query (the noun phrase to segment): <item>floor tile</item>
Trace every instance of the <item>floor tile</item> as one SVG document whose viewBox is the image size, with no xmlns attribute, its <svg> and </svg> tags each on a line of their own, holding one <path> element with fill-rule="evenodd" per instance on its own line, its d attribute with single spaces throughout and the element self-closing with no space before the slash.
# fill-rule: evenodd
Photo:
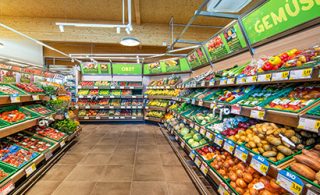
<svg viewBox="0 0 320 195">
<path fill-rule="evenodd" d="M 110 153 L 114 152 L 114 151 L 116 147 L 115 145 L 95 145 L 90 151 L 89 153 Z"/>
<path fill-rule="evenodd" d="M 100 181 L 131 181 L 133 176 L 133 172 L 134 166 L 132 165 L 109 165 L 107 166 L 106 166 L 101 177 Z"/>
<path fill-rule="evenodd" d="M 159 166 L 161 165 L 161 161 L 160 154 L 158 153 L 137 153 L 136 156 L 136 164 L 159 164 Z"/>
<path fill-rule="evenodd" d="M 117 145 L 114 151 L 114 153 L 131 153 L 136 151 L 136 145 Z"/>
<path fill-rule="evenodd" d="M 82 165 L 106 165 L 108 162 L 111 156 L 111 153 L 90 153 L 84 157 L 79 164 Z"/>
<path fill-rule="evenodd" d="M 152 138 L 139 138 L 138 141 L 138 145 L 156 145 L 156 141 Z"/>
<path fill-rule="evenodd" d="M 140 153 L 152 153 L 159 152 L 157 146 L 153 145 L 138 145 L 138 147 L 137 152 Z"/>
<path fill-rule="evenodd" d="M 33 186 L 32 187 L 26 194 L 27 195 L 51 195 L 56 188 L 58 187 L 61 182 L 62 181 L 41 181 L 43 180 L 39 181 Z"/>
<path fill-rule="evenodd" d="M 150 195 L 164 195 L 168 194 L 168 190 L 167 183 L 165 182 L 149 182 L 133 181 L 132 184 L 131 195 L 143 195 L 141 194 Z"/>
<path fill-rule="evenodd" d="M 86 155 L 86 153 L 73 153 L 67 152 L 58 162 L 57 164 L 78 164 Z"/>
<path fill-rule="evenodd" d="M 185 170 L 182 166 L 162 166 L 166 181 L 172 181 L 187 182 L 191 182 L 191 181 Z"/>
<path fill-rule="evenodd" d="M 113 153 L 113 154 L 108 162 L 108 165 L 121 165 L 134 164 L 135 152 L 131 153 L 128 153 L 125 152 L 121 153 Z"/>
<path fill-rule="evenodd" d="M 96 142 L 94 142 L 91 144 L 86 144 L 78 143 L 73 146 L 69 149 L 68 153 L 87 153 L 93 148 L 95 144 L 92 144 Z"/>
<path fill-rule="evenodd" d="M 60 181 L 60 182 L 64 180 L 70 173 L 74 168 L 77 165 L 71 164 L 73 165 L 67 165 L 69 164 L 64 165 L 56 164 L 43 176 L 41 180 L 44 181 Z"/>
<path fill-rule="evenodd" d="M 162 165 L 169 166 L 182 166 L 180 161 L 179 160 L 173 152 L 169 153 L 160 153 L 160 154 Z"/>
<path fill-rule="evenodd" d="M 171 153 L 175 155 L 170 145 L 158 145 L 157 148 L 158 146 L 158 151 L 161 153 Z"/>
<path fill-rule="evenodd" d="M 54 192 L 53 195 L 87 195 L 91 193 L 95 185 L 95 182 L 90 182 L 80 181 L 82 182 L 76 181 L 63 181 Z"/>
<path fill-rule="evenodd" d="M 92 195 L 129 195 L 130 193 L 131 182 L 97 182 L 91 194 Z"/>
<path fill-rule="evenodd" d="M 106 137 L 103 138 L 96 144 L 101 145 L 117 145 L 119 141 L 119 139 L 117 138 L 104 138 Z"/>
<path fill-rule="evenodd" d="M 164 181 L 165 178 L 162 169 L 162 167 L 157 165 L 136 165 L 134 171 L 134 175 L 133 180 L 136 181 Z"/>
<path fill-rule="evenodd" d="M 93 166 L 77 165 L 72 171 L 66 178 L 65 180 L 68 181 L 92 181 L 90 182 L 98 181 L 101 177 L 104 166 L 100 166 L 94 165 Z"/>
<path fill-rule="evenodd" d="M 193 183 L 189 182 L 185 183 L 175 182 L 168 182 L 168 185 L 169 195 L 184 195 L 188 194 L 197 195 L 199 194 L 195 187 Z"/>
</svg>

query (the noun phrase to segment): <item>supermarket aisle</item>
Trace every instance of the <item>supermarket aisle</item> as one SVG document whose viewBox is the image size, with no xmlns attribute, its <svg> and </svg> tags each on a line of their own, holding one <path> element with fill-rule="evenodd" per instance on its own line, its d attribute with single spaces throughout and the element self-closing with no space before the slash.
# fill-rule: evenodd
<svg viewBox="0 0 320 195">
<path fill-rule="evenodd" d="M 72 147 L 52 169 L 48 171 L 46 175 L 26 194 L 31 195 L 44 195 L 49 194 L 62 195 L 80 195 L 85 194 L 96 195 L 101 194 L 106 195 L 125 195 L 129 194 L 133 195 L 167 194 L 179 195 L 190 194 L 194 195 L 198 193 L 190 179 L 157 126 L 141 124 L 128 124 L 124 125 L 110 124 L 101 124 L 97 125 L 83 125 L 83 130 L 77 144 Z"/>
</svg>

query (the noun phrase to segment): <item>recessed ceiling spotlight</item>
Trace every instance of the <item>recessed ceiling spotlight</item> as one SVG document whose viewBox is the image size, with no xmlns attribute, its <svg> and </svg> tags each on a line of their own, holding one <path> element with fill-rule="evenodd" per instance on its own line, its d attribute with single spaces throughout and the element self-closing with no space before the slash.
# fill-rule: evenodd
<svg viewBox="0 0 320 195">
<path fill-rule="evenodd" d="M 4 48 L 4 44 L 2 43 L 0 43 L 0 48 Z"/>
<path fill-rule="evenodd" d="M 131 37 L 125 37 L 121 39 L 120 44 L 126 46 L 136 46 L 140 44 L 140 42 L 137 38 Z"/>
<path fill-rule="evenodd" d="M 59 25 L 59 28 L 60 32 L 64 32 L 64 26 L 63 25 Z"/>
</svg>

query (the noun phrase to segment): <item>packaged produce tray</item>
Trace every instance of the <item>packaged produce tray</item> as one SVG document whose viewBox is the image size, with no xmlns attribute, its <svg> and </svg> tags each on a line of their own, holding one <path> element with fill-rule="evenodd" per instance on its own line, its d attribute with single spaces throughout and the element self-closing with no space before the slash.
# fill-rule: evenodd
<svg viewBox="0 0 320 195">
<path fill-rule="evenodd" d="M 228 88 L 224 90 L 223 95 L 220 95 L 217 99 L 218 102 L 222 103 L 233 104 L 240 100 L 246 95 L 250 95 L 253 91 L 255 87 L 256 86 L 246 86 L 244 87 Z"/>
<path fill-rule="evenodd" d="M 27 95 L 24 91 L 12 85 L 3 83 L 0 83 L 0 96 L 5 96 L 15 94 L 23 95 Z"/>
<path fill-rule="evenodd" d="M 42 105 L 38 104 L 34 104 L 30 105 L 24 107 L 34 112 L 38 113 L 42 115 L 49 115 L 54 113 L 54 111 Z"/>
<path fill-rule="evenodd" d="M 272 110 L 283 111 L 281 112 L 297 113 L 302 111 L 309 107 L 316 102 L 320 100 L 319 95 L 320 97 L 320 86 L 316 84 L 312 84 L 314 85 L 305 85 L 297 86 L 291 90 L 287 91 L 287 92 L 280 95 L 276 98 L 269 102 L 264 106 L 265 109 Z M 295 97 L 296 95 L 300 93 L 300 94 L 305 93 L 306 89 L 310 90 L 308 89 L 312 88 L 311 93 L 309 90 L 308 94 L 305 94 L 302 96 L 306 97 L 310 97 L 312 93 L 312 97 L 316 97 L 314 98 L 307 99 L 305 98 L 297 98 Z M 306 105 L 304 106 L 299 109 L 298 103 L 299 104 L 303 101 Z M 304 87 L 304 91 L 297 92 Z M 294 96 L 290 98 L 289 96 Z"/>
<path fill-rule="evenodd" d="M 0 172 L 2 172 L 2 171 L 6 173 L 8 175 L 0 177 L 0 183 L 1 183 L 6 180 L 6 179 L 10 177 L 15 173 L 17 172 L 17 169 L 8 165 L 4 163 L 0 162 Z"/>
<path fill-rule="evenodd" d="M 39 117 L 40 115 L 36 113 L 25 108 L 21 107 L 17 105 L 11 105 L 13 106 L 9 106 L 1 108 L 0 109 L 0 120 L 1 122 L 5 121 L 7 123 L 11 125 L 16 124 L 29 120 Z M 20 118 L 22 119 L 10 122 L 11 120 L 15 120 L 15 116 L 16 118 Z M 6 119 L 8 120 L 5 120 Z"/>
</svg>

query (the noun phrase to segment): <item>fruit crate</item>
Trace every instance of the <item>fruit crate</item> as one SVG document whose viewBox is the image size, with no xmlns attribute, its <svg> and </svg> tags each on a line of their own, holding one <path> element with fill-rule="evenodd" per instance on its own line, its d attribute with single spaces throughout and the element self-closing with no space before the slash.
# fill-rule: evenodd
<svg viewBox="0 0 320 195">
<path fill-rule="evenodd" d="M 2 113 L 7 111 L 18 110 L 20 112 L 24 113 L 26 117 L 24 119 L 14 122 L 9 122 L 2 119 L 0 119 L 0 122 L 5 122 L 11 125 L 17 124 L 31 119 L 34 119 L 40 116 L 40 115 L 36 113 L 25 108 L 21 107 L 17 105 L 11 105 L 13 106 L 9 106 L 0 108 L 0 114 L 2 114 Z"/>
<path fill-rule="evenodd" d="M 312 181 L 297 173 L 292 170 L 291 169 L 289 165 L 285 170 L 287 170 L 289 172 L 293 173 L 298 176 L 303 180 L 306 182 L 311 184 L 319 189 L 320 189 L 320 184 L 318 184 Z"/>
<path fill-rule="evenodd" d="M 8 175 L 0 180 L 0 184 L 8 178 L 10 178 L 13 174 L 17 172 L 18 169 L 10 166 L 4 163 L 0 162 L 0 169 L 4 171 L 4 172 L 8 174 Z"/>
<path fill-rule="evenodd" d="M 27 95 L 24 91 L 17 87 L 13 85 L 9 84 L 1 83 L 0 85 L 0 89 L 3 88 L 10 88 L 18 92 L 19 95 Z M 1 90 L 0 91 L 0 96 L 5 96 L 12 95 L 7 93 L 6 93 Z"/>
<path fill-rule="evenodd" d="M 0 120 L 0 128 L 4 128 L 9 126 L 11 125 L 7 122 L 2 120 Z"/>
<path fill-rule="evenodd" d="M 30 129 L 26 130 L 26 133 L 32 135 L 40 137 L 42 139 L 44 138 L 54 142 L 60 142 L 65 139 L 68 135 L 66 133 L 62 132 L 50 127 L 46 127 L 49 128 L 65 135 L 59 139 L 55 139 L 51 137 L 43 135 L 42 135 L 37 131 L 39 131 L 43 130 L 39 128 L 40 129 Z M 47 129 L 43 129 L 44 132 Z M 37 126 L 36 128 L 38 128 Z"/>
<path fill-rule="evenodd" d="M 314 107 L 313 108 L 306 112 L 306 116 L 308 116 L 312 118 L 320 119 L 320 105 Z"/>
<path fill-rule="evenodd" d="M 9 155 L 10 154 L 16 153 L 20 151 L 20 150 L 29 151 L 31 151 L 28 149 L 14 144 L 12 145 L 8 148 L 9 152 L 4 155 L 0 157 L 0 163 L 2 163 L 6 165 L 15 169 L 20 169 L 29 163 L 40 155 L 40 154 L 36 152 L 32 152 L 31 157 L 30 159 L 24 162 L 18 166 L 16 167 L 15 165 L 4 162 L 3 160 L 5 160 Z"/>
<path fill-rule="evenodd" d="M 269 105 L 269 104 L 278 99 L 282 98 L 291 99 L 287 96 L 289 96 L 289 94 L 297 88 L 302 87 L 306 88 L 311 87 L 319 87 L 319 86 L 315 84 L 313 85 L 306 85 L 296 86 L 289 89 L 291 90 L 289 90 L 284 93 L 280 94 L 274 98 L 270 102 L 266 102 L 266 104 L 262 107 L 268 110 L 272 110 L 284 112 L 293 113 L 298 113 L 306 109 L 312 105 L 320 100 L 320 98 L 314 98 L 306 101 L 309 102 L 310 100 L 310 103 L 301 108 L 297 110 L 285 110 L 282 108 L 274 108 L 270 106 Z M 295 98 L 291 98 L 297 101 L 301 100 L 301 98 L 299 99 Z"/>
<path fill-rule="evenodd" d="M 230 88 L 226 89 L 227 90 L 232 93 L 233 93 L 238 90 L 242 90 L 236 94 L 240 93 L 244 93 L 243 94 L 237 97 L 236 97 L 232 100 L 228 102 L 219 100 L 219 98 L 217 98 L 217 102 L 221 103 L 230 104 L 234 104 L 240 100 L 245 96 L 249 95 L 254 91 L 255 87 L 256 86 L 250 86 L 246 87 L 242 87 Z M 225 90 L 224 93 L 226 92 Z M 227 97 L 226 99 L 228 99 Z"/>
<path fill-rule="evenodd" d="M 47 113 L 43 114 L 38 113 L 41 115 L 42 115 L 46 116 L 54 113 L 54 111 L 42 105 L 38 104 L 31 104 L 33 105 L 24 106 L 25 108 L 33 112 L 39 113 L 37 111 L 31 110 L 33 109 L 42 108 L 40 109 L 44 109 L 48 112 Z"/>
</svg>

